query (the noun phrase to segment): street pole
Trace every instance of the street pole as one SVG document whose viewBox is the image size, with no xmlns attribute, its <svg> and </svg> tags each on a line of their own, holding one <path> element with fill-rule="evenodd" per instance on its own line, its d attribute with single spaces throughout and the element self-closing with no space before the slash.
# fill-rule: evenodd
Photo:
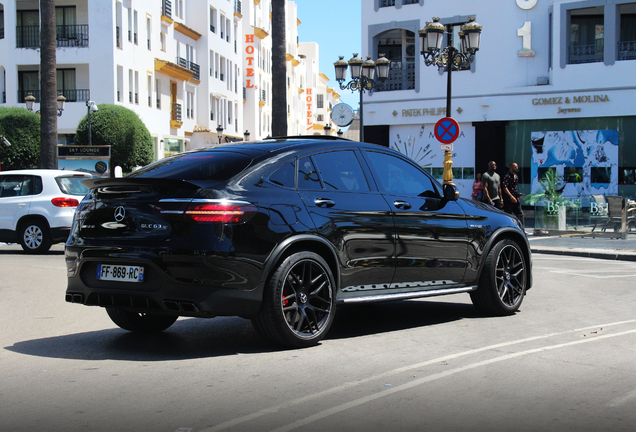
<svg viewBox="0 0 636 432">
<path fill-rule="evenodd" d="M 360 100 L 359 115 L 360 123 L 359 121 L 360 132 L 359 136 L 360 136 L 359 140 L 360 142 L 364 142 L 364 131 L 363 110 L 363 93 L 364 93 L 362 89 L 361 88 L 359 92 L 360 94 Z"/>
</svg>

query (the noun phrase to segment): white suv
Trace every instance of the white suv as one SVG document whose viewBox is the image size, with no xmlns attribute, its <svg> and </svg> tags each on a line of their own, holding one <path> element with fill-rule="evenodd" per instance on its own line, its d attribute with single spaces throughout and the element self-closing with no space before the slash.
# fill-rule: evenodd
<svg viewBox="0 0 636 432">
<path fill-rule="evenodd" d="M 82 198 L 88 191 L 80 182 L 93 176 L 91 174 L 77 171 L 35 169 L 29 170 L 0 171 L 0 241 L 11 243 L 19 242 L 27 253 L 43 253 L 49 250 L 53 243 L 63 242 L 67 240 L 72 224 L 75 210 Z"/>
</svg>

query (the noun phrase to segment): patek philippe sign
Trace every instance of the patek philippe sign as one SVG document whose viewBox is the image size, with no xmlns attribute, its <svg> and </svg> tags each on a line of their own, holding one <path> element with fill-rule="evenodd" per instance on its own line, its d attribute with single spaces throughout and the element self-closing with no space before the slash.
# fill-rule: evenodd
<svg viewBox="0 0 636 432">
<path fill-rule="evenodd" d="M 408 117 L 429 116 L 438 116 L 445 115 L 445 111 L 446 111 L 445 107 L 439 107 L 437 108 L 431 108 L 409 109 L 402 109 L 401 112 L 402 117 Z"/>
</svg>

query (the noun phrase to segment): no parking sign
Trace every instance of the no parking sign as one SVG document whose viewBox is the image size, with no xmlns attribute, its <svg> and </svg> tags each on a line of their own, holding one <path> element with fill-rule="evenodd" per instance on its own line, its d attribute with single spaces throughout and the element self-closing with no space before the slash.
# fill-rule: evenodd
<svg viewBox="0 0 636 432">
<path fill-rule="evenodd" d="M 435 136 L 442 144 L 442 150 L 453 150 L 448 148 L 448 146 L 444 146 L 444 144 L 451 144 L 458 138 L 460 133 L 460 129 L 459 125 L 456 120 L 450 117 L 446 117 L 441 119 L 435 124 L 434 131 Z"/>
</svg>

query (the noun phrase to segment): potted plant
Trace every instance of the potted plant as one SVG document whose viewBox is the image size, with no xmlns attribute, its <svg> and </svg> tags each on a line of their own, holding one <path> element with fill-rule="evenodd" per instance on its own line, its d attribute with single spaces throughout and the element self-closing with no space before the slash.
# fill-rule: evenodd
<svg viewBox="0 0 636 432">
<path fill-rule="evenodd" d="M 537 204 L 542 205 L 543 227 L 548 230 L 552 230 L 557 229 L 561 231 L 565 230 L 565 222 L 566 208 L 577 205 L 570 200 L 561 196 L 566 184 L 563 177 L 557 173 L 556 169 L 550 168 L 545 173 L 544 177 L 539 179 L 539 190 L 525 197 L 526 204 L 535 205 L 535 232 L 538 231 L 536 222 L 537 208 Z"/>
</svg>

